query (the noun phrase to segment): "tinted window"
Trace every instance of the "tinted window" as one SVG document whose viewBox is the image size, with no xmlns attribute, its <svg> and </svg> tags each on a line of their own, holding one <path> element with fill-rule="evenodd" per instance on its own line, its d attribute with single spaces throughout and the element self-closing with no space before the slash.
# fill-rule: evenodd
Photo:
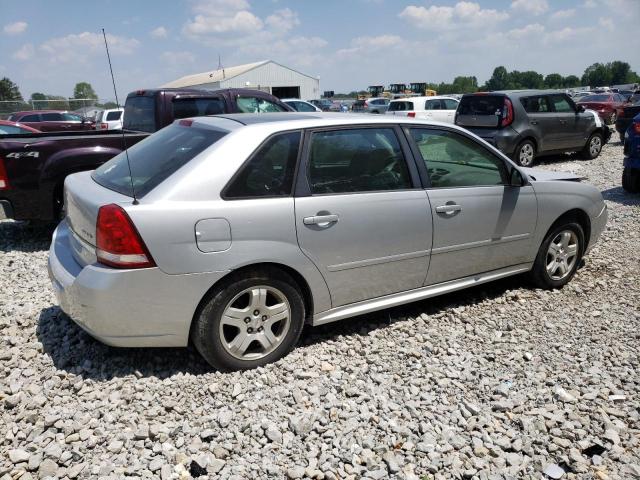
<svg viewBox="0 0 640 480">
<path fill-rule="evenodd" d="M 580 99 L 581 102 L 606 102 L 610 101 L 610 96 L 605 94 L 601 94 L 603 95 L 592 95 L 586 96 Z"/>
<path fill-rule="evenodd" d="M 444 103 L 445 107 L 445 109 L 450 110 L 456 110 L 458 106 L 458 102 L 456 100 L 450 99 L 443 99 L 442 102 Z"/>
<path fill-rule="evenodd" d="M 388 111 L 409 111 L 414 109 L 413 102 L 405 101 L 398 101 L 394 102 L 390 102 L 389 106 Z"/>
<path fill-rule="evenodd" d="M 547 113 L 551 112 L 551 108 L 547 96 L 535 96 L 531 97 L 520 98 L 521 103 L 527 113 Z"/>
<path fill-rule="evenodd" d="M 22 122 L 39 122 L 40 120 L 40 116 L 36 114 L 31 114 L 33 115 L 27 115 L 23 117 L 18 121 Z"/>
<path fill-rule="evenodd" d="M 31 133 L 27 131 L 15 126 L 5 125 L 0 125 L 0 134 L 12 134 Z"/>
<path fill-rule="evenodd" d="M 289 132 L 272 137 L 264 144 L 260 148 L 242 168 L 225 192 L 225 198 L 245 198 L 271 196 L 287 196 L 291 194 L 294 174 L 297 161 L 301 134 L 297 132 Z"/>
<path fill-rule="evenodd" d="M 113 112 L 108 112 L 106 118 L 107 121 L 115 121 L 119 120 L 122 114 L 123 113 L 119 111 L 115 111 Z"/>
<path fill-rule="evenodd" d="M 441 110 L 442 105 L 439 99 L 435 99 L 437 100 L 427 100 L 425 103 L 425 110 Z"/>
<path fill-rule="evenodd" d="M 194 98 L 176 99 L 172 101 L 173 109 L 173 114 L 175 119 L 193 117 L 207 115 L 212 115 L 225 113 L 225 104 L 223 99 L 219 97 L 213 98 Z"/>
<path fill-rule="evenodd" d="M 279 105 L 265 99 L 257 97 L 237 96 L 237 106 L 239 111 L 243 113 L 256 113 L 279 112 L 287 111 Z"/>
<path fill-rule="evenodd" d="M 453 132 L 415 128 L 410 130 L 425 163 L 431 183 L 432 188 L 445 188 L 475 186 L 487 186 L 504 184 L 507 177 L 507 170 L 504 162 L 492 154 L 479 144 L 464 136 Z"/>
<path fill-rule="evenodd" d="M 63 121 L 76 122 L 82 122 L 83 118 L 81 116 L 74 114 L 66 113 L 62 113 L 61 116 Z"/>
<path fill-rule="evenodd" d="M 496 95 L 472 95 L 470 96 L 463 97 L 459 105 L 458 115 L 493 115 L 497 116 L 501 115 L 505 97 Z"/>
<path fill-rule="evenodd" d="M 575 111 L 573 107 L 566 98 L 562 95 L 551 95 L 550 100 L 553 105 L 555 112 L 566 113 L 574 113 Z"/>
<path fill-rule="evenodd" d="M 406 163 L 394 130 L 390 128 L 372 128 L 322 132 L 314 133 L 312 137 L 309 156 L 308 177 L 311 193 L 318 194 L 376 191 L 407 189 L 412 187 Z"/>
<path fill-rule="evenodd" d="M 172 124 L 152 135 L 128 149 L 128 153 L 136 196 L 143 196 L 204 150 L 222 138 L 228 132 L 194 126 L 183 126 L 179 124 Z M 125 152 L 118 155 L 94 171 L 92 176 L 96 182 L 105 187 L 131 197 L 131 178 Z"/>
<path fill-rule="evenodd" d="M 125 104 L 124 129 L 148 132 L 154 132 L 156 129 L 155 114 L 155 105 L 154 98 L 149 96 L 135 96 L 133 97 L 128 97 Z"/>
<path fill-rule="evenodd" d="M 62 115 L 59 113 L 45 113 L 41 114 L 42 121 L 62 121 Z"/>
</svg>

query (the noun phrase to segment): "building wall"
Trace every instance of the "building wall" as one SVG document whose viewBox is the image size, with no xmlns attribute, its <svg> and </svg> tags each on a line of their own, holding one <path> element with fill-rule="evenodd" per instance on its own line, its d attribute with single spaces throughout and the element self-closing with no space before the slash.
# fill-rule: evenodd
<svg viewBox="0 0 640 480">
<path fill-rule="evenodd" d="M 285 87 L 296 86 L 300 87 L 300 95 L 303 100 L 319 98 L 321 93 L 318 79 L 306 76 L 288 68 L 279 65 L 274 63 L 268 63 L 250 71 L 227 80 L 221 80 L 219 88 L 252 88 L 266 90 L 264 87 Z"/>
</svg>

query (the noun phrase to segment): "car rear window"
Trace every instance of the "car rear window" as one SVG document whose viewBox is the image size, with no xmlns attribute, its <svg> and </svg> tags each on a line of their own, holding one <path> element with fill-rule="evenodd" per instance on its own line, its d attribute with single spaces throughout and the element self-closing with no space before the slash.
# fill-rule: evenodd
<svg viewBox="0 0 640 480">
<path fill-rule="evenodd" d="M 127 98 L 125 106 L 124 124 L 123 127 L 126 130 L 133 130 L 153 133 L 156 129 L 155 112 L 155 102 L 153 97 L 149 96 L 135 96 Z"/>
<path fill-rule="evenodd" d="M 116 111 L 112 112 L 108 112 L 107 114 L 106 121 L 115 121 L 120 119 L 122 112 L 120 111 Z"/>
<path fill-rule="evenodd" d="M 131 173 L 130 175 L 126 152 L 121 153 L 94 171 L 92 178 L 99 184 L 107 188 L 128 196 L 132 196 L 132 183 L 137 197 L 142 197 L 207 148 L 217 142 L 229 132 L 224 131 L 175 123 L 154 134 L 128 149 Z"/>
<path fill-rule="evenodd" d="M 468 127 L 487 127 L 494 128 L 499 126 L 503 108 L 505 101 L 505 97 L 501 95 L 470 95 L 462 98 L 458 106 L 456 114 L 456 124 Z"/>
<path fill-rule="evenodd" d="M 212 98 L 179 98 L 173 100 L 173 114 L 175 119 L 185 118 L 199 116 L 220 114 L 225 113 L 225 103 L 223 97 L 214 97 Z"/>
<path fill-rule="evenodd" d="M 388 111 L 409 111 L 414 110 L 414 106 L 413 102 L 407 101 L 392 101 L 389 105 Z"/>
</svg>

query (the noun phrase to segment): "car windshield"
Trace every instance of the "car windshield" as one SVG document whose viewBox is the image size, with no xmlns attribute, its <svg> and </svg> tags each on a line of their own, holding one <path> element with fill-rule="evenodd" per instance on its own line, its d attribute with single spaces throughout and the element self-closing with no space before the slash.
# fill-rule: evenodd
<svg viewBox="0 0 640 480">
<path fill-rule="evenodd" d="M 606 102 L 610 101 L 611 96 L 609 95 L 590 95 L 592 96 L 587 96 L 580 99 L 580 102 Z"/>
<path fill-rule="evenodd" d="M 229 132 L 224 131 L 198 127 L 188 123 L 175 123 L 150 136 L 128 149 L 128 162 L 126 152 L 121 153 L 94 171 L 92 177 L 97 183 L 107 188 L 128 196 L 132 196 L 132 184 L 137 197 L 143 196 L 207 148 L 215 143 Z"/>
</svg>

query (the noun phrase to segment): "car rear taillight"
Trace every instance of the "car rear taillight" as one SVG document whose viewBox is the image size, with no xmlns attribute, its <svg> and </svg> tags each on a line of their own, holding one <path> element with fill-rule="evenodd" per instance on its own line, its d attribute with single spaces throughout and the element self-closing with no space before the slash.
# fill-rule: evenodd
<svg viewBox="0 0 640 480">
<path fill-rule="evenodd" d="M 154 267 L 155 263 L 127 213 L 119 205 L 111 204 L 99 208 L 96 225 L 96 253 L 98 261 L 103 264 L 116 268 L 141 268 Z"/>
<path fill-rule="evenodd" d="M 106 129 L 104 130 L 108 129 L 108 124 L 106 123 L 100 123 L 100 129 Z"/>
<path fill-rule="evenodd" d="M 513 122 L 514 116 L 513 105 L 510 99 L 506 98 L 505 97 L 502 115 L 502 119 L 501 126 L 505 127 L 509 125 Z"/>
<path fill-rule="evenodd" d="M 0 190 L 8 190 L 9 188 L 9 182 L 8 177 L 4 163 L 4 159 L 0 156 Z"/>
<path fill-rule="evenodd" d="M 407 115 L 408 117 L 415 118 L 416 116 L 416 112 L 408 112 Z"/>
</svg>

